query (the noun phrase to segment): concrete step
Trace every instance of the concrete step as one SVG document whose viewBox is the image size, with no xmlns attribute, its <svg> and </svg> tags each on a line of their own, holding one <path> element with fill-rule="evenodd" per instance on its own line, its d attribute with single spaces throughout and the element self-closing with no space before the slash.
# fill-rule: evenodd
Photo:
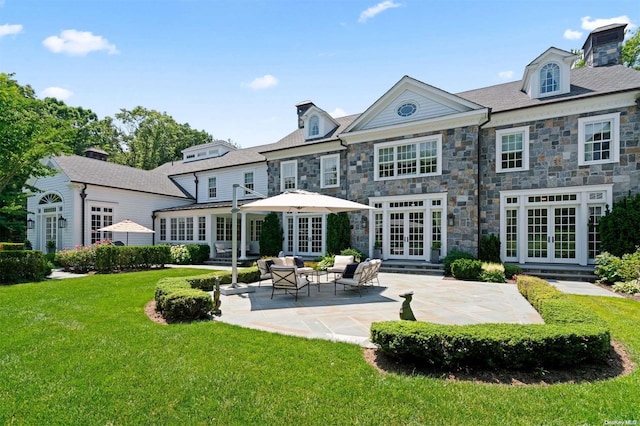
<svg viewBox="0 0 640 426">
<path fill-rule="evenodd" d="M 533 264 L 516 265 L 523 269 L 523 274 L 535 276 L 545 279 L 550 279 L 568 281 L 577 281 L 594 282 L 598 279 L 594 272 L 594 266 L 586 266 L 566 264 L 561 265 Z"/>
</svg>

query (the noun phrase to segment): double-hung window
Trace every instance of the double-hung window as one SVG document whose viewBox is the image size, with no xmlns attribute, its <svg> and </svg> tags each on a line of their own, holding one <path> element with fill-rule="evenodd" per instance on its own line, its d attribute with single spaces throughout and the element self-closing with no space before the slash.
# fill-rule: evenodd
<svg viewBox="0 0 640 426">
<path fill-rule="evenodd" d="M 595 164 L 614 163 L 619 161 L 620 117 L 620 113 L 613 113 L 598 116 L 579 118 L 578 123 L 578 143 L 579 165 L 588 165 Z"/>
<path fill-rule="evenodd" d="M 216 198 L 217 196 L 217 178 L 215 177 L 209 177 L 208 180 L 208 188 L 209 198 Z"/>
<path fill-rule="evenodd" d="M 339 154 L 334 154 L 321 157 L 320 161 L 321 163 L 321 188 L 339 187 L 340 183 L 338 169 L 339 171 L 339 162 L 340 158 Z"/>
<path fill-rule="evenodd" d="M 281 162 L 281 190 L 284 191 L 297 188 L 297 160 Z"/>
<path fill-rule="evenodd" d="M 252 193 L 250 191 L 254 190 L 254 173 L 252 172 L 245 172 L 244 175 L 244 180 L 245 192 L 244 190 L 245 195 L 248 195 Z"/>
<path fill-rule="evenodd" d="M 309 131 L 308 136 L 310 137 L 319 136 L 319 120 L 318 116 L 314 115 L 310 117 L 309 122 Z"/>
<path fill-rule="evenodd" d="M 503 172 L 529 170 L 529 126 L 524 127 L 505 129 L 496 131 L 496 172 L 500 173 Z"/>
<path fill-rule="evenodd" d="M 441 135 L 435 135 L 424 138 L 418 138 L 396 142 L 383 143 L 376 146 L 375 152 L 376 180 L 385 180 L 412 177 L 431 176 L 441 174 L 442 152 L 442 139 Z"/>
</svg>

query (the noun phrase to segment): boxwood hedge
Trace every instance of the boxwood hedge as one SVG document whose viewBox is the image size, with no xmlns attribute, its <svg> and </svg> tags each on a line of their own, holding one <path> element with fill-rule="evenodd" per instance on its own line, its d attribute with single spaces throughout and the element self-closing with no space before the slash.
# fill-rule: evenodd
<svg viewBox="0 0 640 426">
<path fill-rule="evenodd" d="M 216 274 L 205 274 L 200 276 L 165 278 L 159 280 L 156 286 L 155 293 L 156 308 L 168 321 L 185 321 L 194 320 L 206 317 L 213 308 L 213 301 L 211 295 L 202 289 L 213 288 L 216 278 Z"/>
<path fill-rule="evenodd" d="M 610 333 L 604 322 L 592 312 L 574 303 L 567 297 L 544 281 L 537 278 L 520 276 L 518 280 L 518 287 L 521 292 L 539 312 L 546 324 L 521 325 L 510 324 L 443 325 L 423 322 L 401 321 L 377 322 L 371 325 L 371 339 L 386 353 L 397 358 L 408 359 L 436 367 L 456 367 L 465 366 L 502 367 L 522 369 L 574 366 L 583 362 L 598 362 L 604 360 L 610 348 Z"/>
<path fill-rule="evenodd" d="M 51 274 L 51 268 L 41 251 L 7 250 L 0 250 L 0 284 L 8 284 L 12 283 L 42 281 L 47 276 Z"/>
</svg>

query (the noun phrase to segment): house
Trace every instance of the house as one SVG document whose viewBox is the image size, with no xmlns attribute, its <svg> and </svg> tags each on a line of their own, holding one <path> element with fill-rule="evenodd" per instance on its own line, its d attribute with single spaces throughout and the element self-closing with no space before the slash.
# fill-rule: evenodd
<svg viewBox="0 0 640 426">
<path fill-rule="evenodd" d="M 352 245 L 369 254 L 375 243 L 381 242 L 383 259 L 430 261 L 432 248 L 440 246 L 443 254 L 455 248 L 476 253 L 483 235 L 496 234 L 501 238 L 502 260 L 520 263 L 568 263 L 587 266 L 599 251 L 598 219 L 615 200 L 640 189 L 640 111 L 640 72 L 621 66 L 621 51 L 625 25 L 611 25 L 594 30 L 583 45 L 587 67 L 571 69 L 576 55 L 552 46 L 524 67 L 522 80 L 453 94 L 405 75 L 361 114 L 335 118 L 309 100 L 296 105 L 296 129 L 276 143 L 240 150 L 220 141 L 185 149 L 183 160 L 167 164 L 147 173 L 172 188 L 140 191 L 137 185 L 107 185 L 103 199 L 118 204 L 116 221 L 127 218 L 126 197 L 134 191 L 159 197 L 157 202 L 137 202 L 143 219 L 153 220 L 156 242 L 170 243 L 202 241 L 212 244 L 231 241 L 231 210 L 234 183 L 243 185 L 235 195 L 238 203 L 296 188 L 348 199 L 376 207 L 370 212 L 351 212 Z M 326 215 L 290 213 L 282 216 L 285 252 L 311 256 L 324 254 L 326 247 Z M 84 185 L 83 177 L 56 177 L 42 178 L 38 185 L 44 192 L 33 196 L 28 207 L 36 213 L 36 226 L 28 235 L 41 245 L 54 221 L 48 223 L 39 201 L 49 192 L 74 201 L 81 195 L 68 194 L 62 187 Z M 240 257 L 256 251 L 263 214 L 240 213 Z M 57 206 L 87 233 L 94 229 L 87 208 L 76 202 L 69 207 L 57 200 Z M 90 241 L 75 230 L 73 239 L 59 241 L 64 244 Z M 66 175 L 83 173 L 62 168 Z"/>
</svg>

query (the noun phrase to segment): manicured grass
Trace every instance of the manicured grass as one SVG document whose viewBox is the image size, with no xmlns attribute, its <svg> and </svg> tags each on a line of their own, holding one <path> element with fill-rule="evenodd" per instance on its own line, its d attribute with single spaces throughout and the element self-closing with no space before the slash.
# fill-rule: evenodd
<svg viewBox="0 0 640 426">
<path fill-rule="evenodd" d="M 203 271 L 178 269 L 110 275 L 0 287 L 0 424 L 243 424 L 370 424 L 393 425 L 420 424 L 552 425 L 583 424 L 603 425 L 606 421 L 640 420 L 640 371 L 625 377 L 591 383 L 517 387 L 453 382 L 421 376 L 381 375 L 364 361 L 361 348 L 353 345 L 283 336 L 212 322 L 161 326 L 150 321 L 143 312 L 144 305 L 152 299 L 156 281 L 163 276 L 199 275 Z M 626 299 L 575 297 L 578 302 L 588 305 L 609 323 L 614 339 L 624 342 L 636 363 L 640 362 L 640 303 Z"/>
</svg>

